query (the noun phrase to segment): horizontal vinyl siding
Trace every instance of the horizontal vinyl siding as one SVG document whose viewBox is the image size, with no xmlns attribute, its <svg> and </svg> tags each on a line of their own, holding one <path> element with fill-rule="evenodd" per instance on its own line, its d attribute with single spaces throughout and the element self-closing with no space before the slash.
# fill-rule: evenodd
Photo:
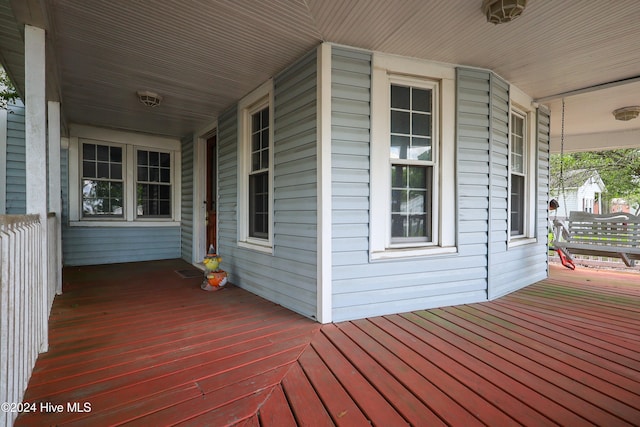
<svg viewBox="0 0 640 427">
<path fill-rule="evenodd" d="M 531 170 L 529 177 L 537 183 L 536 192 L 536 206 L 530 207 L 535 211 L 536 223 L 535 235 L 539 241 L 523 245 L 508 247 L 508 223 L 507 219 L 508 205 L 508 171 L 509 139 L 508 135 L 509 117 L 509 84 L 493 75 L 492 80 L 492 142 L 491 146 L 492 166 L 491 180 L 492 184 L 491 206 L 492 210 L 489 279 L 489 298 L 493 299 L 514 291 L 544 278 L 547 272 L 546 229 L 546 211 L 548 196 L 545 183 L 548 182 L 548 119 L 537 132 L 546 133 L 546 137 L 538 137 L 538 141 L 530 141 L 531 144 L 536 144 L 536 170 Z M 544 184 L 545 189 L 539 187 Z"/>
<path fill-rule="evenodd" d="M 20 102 L 18 105 L 12 104 L 8 105 L 7 124 L 6 169 L 6 214 L 22 214 L 26 213 L 26 167 L 25 144 L 25 108 Z"/>
<path fill-rule="evenodd" d="M 219 118 L 219 202 L 218 209 L 219 231 L 219 252 L 223 258 L 222 266 L 230 275 L 230 281 L 243 288 L 308 317 L 316 317 L 317 271 L 317 217 L 316 98 L 317 84 L 316 53 L 315 49 L 274 79 L 274 159 L 273 254 L 267 254 L 238 246 L 238 215 L 246 215 L 246 212 L 237 212 L 237 195 L 243 193 L 245 189 L 238 189 L 238 119 L 236 109 L 228 111 Z"/>
<path fill-rule="evenodd" d="M 142 261 L 180 258 L 180 227 L 65 227 L 63 240 L 63 257 L 65 265 L 87 265 Z"/>
<path fill-rule="evenodd" d="M 462 203 L 468 203 L 460 215 L 467 215 L 463 242 L 459 245 L 460 255 L 443 255 L 387 261 L 369 261 L 369 193 L 376 190 L 370 188 L 370 121 L 376 119 L 370 117 L 371 56 L 367 53 L 340 48 L 333 48 L 332 97 L 332 114 L 333 266 L 333 320 L 337 321 L 482 300 L 486 299 L 486 221 L 477 218 L 479 210 L 485 217 L 488 205 L 488 187 L 476 183 L 488 180 L 487 116 L 488 89 L 482 94 L 484 117 L 479 117 L 485 126 L 476 125 L 476 115 L 470 114 L 464 128 L 473 143 L 466 152 L 469 164 L 474 166 L 465 169 L 465 180 L 470 183 L 466 190 L 480 201 L 463 198 Z M 476 168 L 476 155 L 484 152 L 484 159 Z M 484 176 L 484 180 L 478 180 L 478 176 Z"/>
<path fill-rule="evenodd" d="M 181 140 L 181 159 L 182 157 L 181 173 L 181 257 L 188 262 L 193 262 L 192 246 L 193 244 L 193 214 L 195 205 L 194 200 L 194 192 L 193 188 L 194 180 L 194 138 L 190 136 Z"/>
</svg>

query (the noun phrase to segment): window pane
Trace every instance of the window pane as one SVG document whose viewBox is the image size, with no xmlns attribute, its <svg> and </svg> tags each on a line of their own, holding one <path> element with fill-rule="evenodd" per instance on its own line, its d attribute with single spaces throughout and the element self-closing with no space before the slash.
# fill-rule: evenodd
<svg viewBox="0 0 640 427">
<path fill-rule="evenodd" d="M 149 161 L 149 165 L 152 166 L 159 166 L 160 163 L 159 158 L 159 152 L 155 152 L 149 151 L 148 153 Z"/>
<path fill-rule="evenodd" d="M 410 134 L 410 112 L 391 110 L 391 133 L 397 133 Z"/>
<path fill-rule="evenodd" d="M 426 114 L 416 113 L 412 113 L 412 135 L 427 136 L 431 136 L 431 116 Z"/>
<path fill-rule="evenodd" d="M 148 165 L 148 152 L 146 151 L 139 150 L 137 153 L 137 164 L 140 165 Z"/>
<path fill-rule="evenodd" d="M 162 168 L 164 169 L 160 169 L 160 182 L 166 183 L 170 183 L 170 169 L 166 169 Z"/>
<path fill-rule="evenodd" d="M 110 173 L 110 177 L 113 179 L 118 179 L 118 180 L 122 179 L 122 164 L 112 163 L 111 166 Z"/>
<path fill-rule="evenodd" d="M 427 138 L 413 137 L 412 140 L 412 146 L 408 158 L 413 160 L 432 161 L 431 139 Z"/>
<path fill-rule="evenodd" d="M 83 180 L 83 195 L 82 204 L 84 216 L 122 216 L 122 183 L 115 183 L 107 181 Z"/>
<path fill-rule="evenodd" d="M 159 180 L 159 168 L 155 167 L 149 167 L 149 182 L 158 182 Z"/>
<path fill-rule="evenodd" d="M 391 135 L 390 154 L 391 159 L 407 159 L 408 155 L 410 142 L 410 138 L 405 136 Z"/>
<path fill-rule="evenodd" d="M 160 166 L 165 168 L 169 168 L 170 166 L 170 154 L 166 153 L 160 153 Z"/>
<path fill-rule="evenodd" d="M 108 179 L 110 177 L 109 172 L 110 174 L 109 167 L 109 163 L 105 163 L 99 162 L 97 164 L 97 177 L 100 178 L 104 178 Z"/>
<path fill-rule="evenodd" d="M 413 88 L 412 93 L 412 109 L 415 111 L 427 112 L 431 112 L 431 90 Z"/>
<path fill-rule="evenodd" d="M 104 161 L 108 162 L 110 160 L 109 157 L 109 149 L 110 147 L 102 145 L 97 145 L 97 160 L 100 161 Z"/>
<path fill-rule="evenodd" d="M 524 234 L 524 222 L 525 182 L 524 176 L 511 174 L 511 204 L 510 208 L 511 214 L 510 218 L 511 220 L 511 235 L 520 235 Z"/>
<path fill-rule="evenodd" d="M 95 162 L 89 161 L 83 161 L 83 177 L 91 178 L 95 178 L 96 176 L 96 167 Z"/>
<path fill-rule="evenodd" d="M 137 171 L 137 180 L 140 181 L 148 181 L 148 167 L 144 166 L 138 166 Z"/>
<path fill-rule="evenodd" d="M 118 163 L 122 163 L 122 148 L 120 147 L 110 147 L 110 158 L 111 162 Z"/>
<path fill-rule="evenodd" d="M 96 149 L 96 145 L 94 144 L 83 144 L 83 159 L 88 160 L 94 160 L 96 159 L 96 155 L 95 153 Z"/>
<path fill-rule="evenodd" d="M 410 88 L 402 86 L 392 85 L 391 88 L 391 108 L 406 109 L 406 110 L 410 109 Z"/>
<path fill-rule="evenodd" d="M 262 135 L 258 132 L 256 132 L 252 134 L 251 139 L 252 143 L 251 144 L 251 150 L 255 152 L 256 151 L 258 151 L 261 147 L 260 135 Z"/>
<path fill-rule="evenodd" d="M 249 183 L 249 236 L 265 239 L 268 238 L 268 224 L 269 220 L 268 215 L 269 208 L 268 203 L 268 172 L 256 174 L 250 176 Z"/>
<path fill-rule="evenodd" d="M 431 207 L 430 198 L 432 182 L 431 176 L 432 172 L 432 167 L 393 165 L 391 170 L 392 180 L 391 207 L 391 237 L 397 243 L 398 239 L 415 238 L 431 239 L 431 224 L 429 220 Z"/>
</svg>

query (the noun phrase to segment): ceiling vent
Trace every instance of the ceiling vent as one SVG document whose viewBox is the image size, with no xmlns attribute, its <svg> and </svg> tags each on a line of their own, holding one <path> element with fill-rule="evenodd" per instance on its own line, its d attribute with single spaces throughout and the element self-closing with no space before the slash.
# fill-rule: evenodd
<svg viewBox="0 0 640 427">
<path fill-rule="evenodd" d="M 613 114 L 616 120 L 624 121 L 628 121 L 637 118 L 640 114 L 640 106 L 631 106 L 622 108 L 613 111 Z"/>
<path fill-rule="evenodd" d="M 150 107 L 154 107 L 158 106 L 161 102 L 163 98 L 156 93 L 148 91 L 138 91 L 137 94 L 140 101 L 143 104 Z"/>
<path fill-rule="evenodd" d="M 509 22 L 515 19 L 522 14 L 526 6 L 527 0 L 483 0 L 482 10 L 486 17 L 488 22 L 495 24 L 497 24 Z"/>
</svg>

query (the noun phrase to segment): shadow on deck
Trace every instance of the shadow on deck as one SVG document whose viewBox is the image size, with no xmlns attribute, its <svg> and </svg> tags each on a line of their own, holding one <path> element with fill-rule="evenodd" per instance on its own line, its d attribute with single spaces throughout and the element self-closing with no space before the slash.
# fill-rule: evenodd
<svg viewBox="0 0 640 427">
<path fill-rule="evenodd" d="M 111 425 L 276 426 L 445 425 L 462 426 L 485 425 L 606 425 L 640 425 L 640 274 L 589 270 L 566 271 L 552 265 L 551 278 L 492 302 L 414 312 L 322 326 L 232 285 L 219 292 L 203 292 L 199 287 L 203 276 L 183 279 L 174 271 L 193 268 L 180 260 L 167 261 L 70 268 L 65 269 L 65 293 L 55 299 L 50 320 L 50 351 L 39 357 L 24 399 L 37 411 L 20 415 L 15 425 Z"/>
</svg>

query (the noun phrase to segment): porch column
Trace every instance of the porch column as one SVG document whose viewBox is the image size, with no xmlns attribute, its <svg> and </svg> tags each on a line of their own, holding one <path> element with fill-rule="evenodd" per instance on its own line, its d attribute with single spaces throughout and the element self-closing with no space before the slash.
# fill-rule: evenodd
<svg viewBox="0 0 640 427">
<path fill-rule="evenodd" d="M 40 216 L 41 240 L 39 249 L 41 262 L 37 267 L 41 269 L 42 285 L 42 299 L 39 305 L 42 309 L 42 324 L 45 330 L 41 332 L 42 341 L 40 350 L 45 352 L 48 348 L 47 323 L 48 314 L 47 273 L 48 266 L 47 217 L 47 170 L 46 117 L 45 50 L 45 30 L 25 24 L 24 32 L 25 44 L 25 111 L 26 209 L 28 214 L 36 214 Z"/>
<path fill-rule="evenodd" d="M 60 102 L 49 101 L 47 110 L 48 114 L 48 129 L 49 187 L 49 212 L 55 213 L 55 231 L 49 230 L 52 236 L 55 236 L 55 242 L 51 242 L 50 248 L 54 250 L 55 254 L 48 254 L 53 259 L 52 270 L 54 274 L 51 278 L 50 289 L 54 289 L 56 294 L 60 295 L 62 292 L 62 270 L 61 222 L 62 208 L 61 183 L 61 155 L 60 106 Z"/>
</svg>

